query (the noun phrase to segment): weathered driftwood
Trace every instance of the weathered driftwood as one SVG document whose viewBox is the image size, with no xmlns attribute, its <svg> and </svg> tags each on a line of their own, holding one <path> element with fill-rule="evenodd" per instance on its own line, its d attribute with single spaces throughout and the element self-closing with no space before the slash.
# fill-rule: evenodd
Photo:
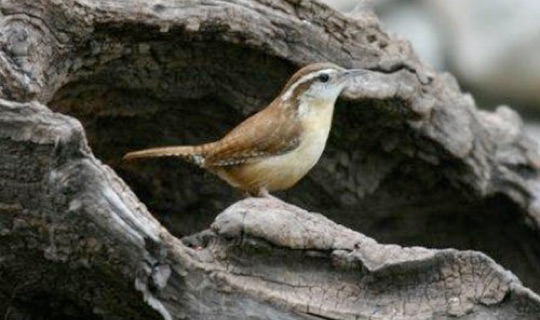
<svg viewBox="0 0 540 320">
<path fill-rule="evenodd" d="M 438 250 L 380 244 L 348 227 L 393 244 L 482 250 L 516 274 L 529 288 L 540 289 L 538 150 L 522 133 L 519 116 L 504 106 L 493 112 L 478 111 L 471 97 L 462 93 L 450 75 L 436 74 L 417 59 L 408 44 L 383 32 L 372 13 L 358 10 L 355 17 L 345 17 L 316 2 L 263 0 L 204 1 L 4 0 L 0 3 L 0 160 L 0 310 L 6 319 L 76 318 L 133 319 L 364 319 L 421 319 L 459 317 L 465 319 L 538 319 L 540 298 L 487 256 L 476 251 Z M 271 99 L 285 79 L 301 64 L 323 60 L 373 71 L 349 87 L 337 107 L 335 124 L 327 151 L 318 167 L 295 189 L 279 197 L 323 214 L 326 218 L 275 199 L 249 199 L 238 202 L 214 218 L 236 195 L 220 181 L 176 161 L 157 161 L 136 166 L 119 163 L 119 158 L 127 150 L 161 144 L 200 142 L 213 139 Z M 166 227 L 162 227 L 109 166 L 115 168 Z"/>
</svg>

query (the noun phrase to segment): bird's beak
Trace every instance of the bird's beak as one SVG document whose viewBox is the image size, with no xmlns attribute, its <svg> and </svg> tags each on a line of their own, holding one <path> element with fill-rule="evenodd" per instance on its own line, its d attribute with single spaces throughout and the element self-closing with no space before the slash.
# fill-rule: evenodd
<svg viewBox="0 0 540 320">
<path fill-rule="evenodd" d="M 358 75 L 364 74 L 368 72 L 368 70 L 364 69 L 349 69 L 344 71 L 343 70 L 343 74 L 346 78 L 347 77 L 351 78 Z"/>
<path fill-rule="evenodd" d="M 344 84 L 357 76 L 368 73 L 369 71 L 365 69 L 347 69 L 343 71 L 342 71 L 339 78 Z"/>
</svg>

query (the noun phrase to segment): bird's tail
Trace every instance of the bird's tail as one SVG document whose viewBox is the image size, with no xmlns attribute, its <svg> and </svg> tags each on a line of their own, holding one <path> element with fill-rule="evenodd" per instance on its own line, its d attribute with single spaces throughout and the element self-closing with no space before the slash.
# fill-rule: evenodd
<svg viewBox="0 0 540 320">
<path fill-rule="evenodd" d="M 177 146 L 161 147 L 153 148 L 130 152 L 124 155 L 123 160 L 131 160 L 145 158 L 168 157 L 180 157 L 193 163 L 199 166 L 204 166 L 206 145 L 199 145 L 197 146 Z"/>
</svg>

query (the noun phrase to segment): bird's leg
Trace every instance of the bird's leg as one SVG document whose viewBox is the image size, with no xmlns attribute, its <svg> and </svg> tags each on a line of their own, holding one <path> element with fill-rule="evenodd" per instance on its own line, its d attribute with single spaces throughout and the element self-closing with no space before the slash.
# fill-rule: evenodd
<svg viewBox="0 0 540 320">
<path fill-rule="evenodd" d="M 269 199 L 277 199 L 276 197 L 271 195 L 267 189 L 266 187 L 261 187 L 258 191 L 257 196 Z"/>
<path fill-rule="evenodd" d="M 258 192 L 257 196 L 260 197 L 270 198 L 271 196 L 270 194 L 266 188 L 263 187 L 259 189 Z"/>
<path fill-rule="evenodd" d="M 276 198 L 270 194 L 266 187 L 262 187 L 255 191 L 253 190 L 249 191 L 245 190 L 243 192 L 244 197 L 248 198 L 252 197 L 265 198 Z"/>
</svg>

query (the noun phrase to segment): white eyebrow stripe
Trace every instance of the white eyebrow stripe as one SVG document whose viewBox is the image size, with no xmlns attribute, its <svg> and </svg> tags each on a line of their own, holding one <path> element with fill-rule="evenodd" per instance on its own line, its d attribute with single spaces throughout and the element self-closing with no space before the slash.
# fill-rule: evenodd
<svg viewBox="0 0 540 320">
<path fill-rule="evenodd" d="M 334 73 L 338 71 L 334 69 L 325 69 L 314 73 L 311 73 L 307 75 L 302 77 L 293 84 L 290 87 L 282 96 L 282 100 L 286 100 L 290 99 L 294 91 L 299 85 L 308 81 L 318 76 L 323 73 Z"/>
</svg>

